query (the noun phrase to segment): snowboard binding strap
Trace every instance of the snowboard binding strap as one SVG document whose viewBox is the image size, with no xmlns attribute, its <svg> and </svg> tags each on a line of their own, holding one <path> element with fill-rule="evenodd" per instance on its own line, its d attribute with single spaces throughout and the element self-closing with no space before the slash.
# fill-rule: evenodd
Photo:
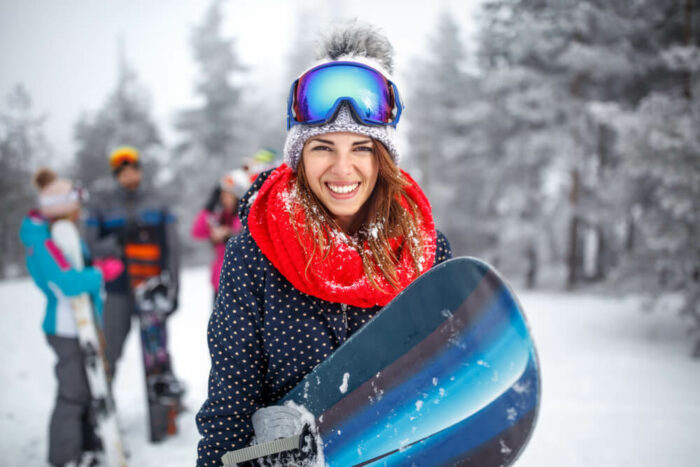
<svg viewBox="0 0 700 467">
<path fill-rule="evenodd" d="M 254 445 L 234 451 L 227 452 L 221 459 L 225 467 L 234 467 L 239 464 L 249 461 L 300 448 L 301 435 L 296 435 L 290 437 L 278 439 L 261 444 Z"/>
</svg>

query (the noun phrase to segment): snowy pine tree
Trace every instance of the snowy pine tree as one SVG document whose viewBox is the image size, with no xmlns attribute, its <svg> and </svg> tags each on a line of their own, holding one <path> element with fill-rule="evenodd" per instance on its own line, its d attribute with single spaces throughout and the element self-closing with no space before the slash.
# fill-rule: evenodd
<svg viewBox="0 0 700 467">
<path fill-rule="evenodd" d="M 511 249 L 512 239 L 521 243 L 526 236 L 532 239 L 521 248 L 530 259 L 544 254 L 547 261 L 566 264 L 566 286 L 573 287 L 584 279 L 603 279 L 613 265 L 615 233 L 617 227 L 615 199 L 606 188 L 614 181 L 617 174 L 612 148 L 614 139 L 609 127 L 599 125 L 589 112 L 588 105 L 602 99 L 616 98 L 623 102 L 633 101 L 643 80 L 638 73 L 635 46 L 644 42 L 645 24 L 635 19 L 645 7 L 638 2 L 566 1 L 552 3 L 524 0 L 494 0 L 485 3 L 480 49 L 483 77 L 490 100 L 495 103 L 487 125 L 501 127 L 500 138 L 493 141 L 495 153 L 502 154 L 500 170 L 505 177 L 499 186 L 506 188 L 497 204 L 512 227 L 500 230 L 511 237 L 500 240 L 506 251 Z M 525 201 L 521 193 L 527 193 L 530 199 Z"/>
<path fill-rule="evenodd" d="M 224 173 L 241 166 L 257 147 L 257 140 L 250 135 L 257 135 L 255 112 L 249 112 L 243 103 L 243 78 L 245 69 L 236 52 L 234 39 L 223 37 L 223 0 L 214 0 L 210 4 L 201 23 L 192 30 L 191 46 L 199 71 L 195 89 L 198 96 L 198 106 L 180 112 L 176 117 L 175 128 L 182 137 L 175 148 L 173 167 L 177 170 L 175 183 L 179 188 L 182 202 L 175 208 L 180 220 L 180 234 L 187 237 L 191 221 L 204 204 L 209 194 Z M 185 245 L 185 255 L 190 255 L 197 247 L 188 241 Z"/>
<path fill-rule="evenodd" d="M 319 33 L 318 28 L 318 17 L 308 8 L 302 8 L 297 15 L 292 38 L 288 50 L 284 84 L 285 100 L 289 90 L 288 86 L 304 71 L 312 65 L 316 59 L 315 54 L 315 39 Z"/>
<path fill-rule="evenodd" d="M 480 194 L 483 186 L 483 145 L 479 144 L 480 135 L 474 133 L 481 116 L 481 107 L 475 102 L 479 94 L 476 79 L 466 71 L 467 58 L 460 30 L 453 17 L 445 11 L 440 17 L 429 42 L 430 56 L 425 59 L 417 59 L 412 72 L 414 87 L 407 90 L 405 117 L 410 151 L 404 164 L 412 171 L 431 200 L 437 225 L 449 237 L 455 252 L 484 257 L 489 245 Z"/>
<path fill-rule="evenodd" d="M 486 2 L 483 14 L 484 21 L 480 35 L 479 59 L 483 73 L 482 98 L 490 104 L 482 124 L 489 135 L 490 169 L 492 175 L 483 195 L 496 211 L 493 220 L 498 237 L 498 264 L 506 271 L 524 275 L 527 283 L 532 286 L 536 282 L 539 264 L 544 256 L 550 261 L 561 261 L 565 243 L 564 238 L 565 226 L 562 220 L 566 211 L 563 180 L 577 156 L 577 149 L 572 140 L 572 121 L 566 116 L 577 115 L 575 101 L 570 97 L 565 74 L 557 68 L 554 59 L 565 47 L 565 41 L 556 29 L 556 23 L 546 21 L 542 12 L 528 2 L 506 1 Z"/>
<path fill-rule="evenodd" d="M 182 111 L 176 120 L 176 128 L 183 136 L 178 148 L 180 163 L 200 167 L 211 177 L 215 174 L 206 168 L 213 165 L 219 169 L 232 168 L 241 165 L 245 153 L 240 144 L 244 134 L 244 120 L 241 107 L 241 88 L 240 77 L 245 69 L 234 50 L 234 40 L 222 37 L 222 0 L 215 0 L 211 4 L 206 13 L 203 23 L 194 29 L 191 41 L 193 52 L 200 70 L 200 76 L 196 88 L 201 103 L 197 107 Z"/>
<path fill-rule="evenodd" d="M 18 233 L 22 219 L 28 210 L 34 206 L 36 198 L 36 192 L 31 183 L 32 174 L 38 165 L 47 161 L 50 151 L 43 133 L 44 117 L 34 115 L 30 96 L 24 86 L 18 85 L 7 95 L 6 104 L 0 112 L 0 197 L 3 201 L 3 208 L 0 215 L 0 277 L 9 277 L 18 275 L 24 268 L 24 249 L 19 239 Z"/>
<path fill-rule="evenodd" d="M 606 2 L 597 0 L 546 2 L 530 0 L 494 0 L 485 2 L 480 44 L 482 92 L 491 107 L 485 122 L 498 180 L 492 194 L 500 216 L 499 242 L 506 257 L 529 237 L 550 249 L 550 260 L 565 261 L 569 288 L 584 280 L 617 277 L 616 290 L 625 285 L 662 297 L 665 292 L 679 292 L 683 299 L 682 309 L 700 321 L 698 227 L 698 191 L 700 187 L 698 87 L 700 13 L 692 0 L 671 3 L 646 0 L 631 2 Z"/>
<path fill-rule="evenodd" d="M 108 163 L 108 155 L 115 147 L 126 145 L 135 147 L 141 152 L 141 162 L 145 175 L 144 179 L 145 183 L 155 182 L 162 160 L 162 144 L 158 129 L 151 115 L 149 94 L 139 82 L 134 71 L 130 69 L 123 58 L 120 58 L 120 74 L 116 88 L 107 98 L 102 107 L 93 113 L 83 115 L 77 123 L 74 131 L 78 149 L 76 154 L 74 178 L 80 181 L 91 189 L 103 189 L 112 185 L 112 176 Z"/>
<path fill-rule="evenodd" d="M 651 4 L 643 17 L 656 33 L 648 38 L 639 54 L 649 73 L 659 77 L 646 87 L 647 94 L 632 106 L 610 101 L 591 106 L 597 118 L 616 131 L 616 150 L 620 157 L 619 184 L 625 188 L 619 207 L 628 220 L 626 255 L 618 275 L 618 283 L 649 294 L 656 299 L 663 298 L 668 292 L 678 293 L 681 298 L 680 309 L 692 318 L 700 335 L 700 199 L 700 81 L 700 13 L 689 0 L 671 9 Z M 700 357 L 700 342 L 694 353 Z"/>
<path fill-rule="evenodd" d="M 619 150 L 624 156 L 623 164 L 629 185 L 638 184 L 641 196 L 631 201 L 635 219 L 636 238 L 629 252 L 622 274 L 631 274 L 627 279 L 636 282 L 640 289 L 657 297 L 665 292 L 681 292 L 683 297 L 682 310 L 694 318 L 696 325 L 700 326 L 700 134 L 700 106 L 697 99 L 689 100 L 680 95 L 656 93 L 644 99 L 636 109 L 615 113 L 615 124 L 619 137 Z M 696 83 L 693 92 L 700 93 L 700 87 Z"/>
</svg>

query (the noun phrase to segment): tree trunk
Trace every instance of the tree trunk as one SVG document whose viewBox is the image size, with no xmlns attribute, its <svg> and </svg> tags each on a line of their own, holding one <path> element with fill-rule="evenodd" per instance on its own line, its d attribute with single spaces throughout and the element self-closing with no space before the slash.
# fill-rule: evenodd
<svg viewBox="0 0 700 467">
<path fill-rule="evenodd" d="M 525 253 L 527 262 L 527 268 L 525 280 L 527 289 L 532 289 L 536 286 L 536 282 L 538 270 L 538 261 L 536 249 L 533 245 L 529 245 Z"/>
<path fill-rule="evenodd" d="M 636 225 L 634 217 L 631 213 L 627 215 L 626 224 L 625 236 L 624 251 L 627 256 L 634 250 L 636 238 Z"/>
<path fill-rule="evenodd" d="M 693 33 L 692 26 L 693 0 L 685 0 L 684 7 L 684 41 L 686 46 L 691 46 L 693 41 Z M 683 72 L 683 95 L 690 101 L 692 98 L 692 72 L 688 70 Z"/>
<path fill-rule="evenodd" d="M 567 264 L 568 276 L 567 274 L 566 289 L 573 289 L 578 281 L 578 273 L 580 264 L 579 245 L 579 240 L 580 220 L 578 212 L 579 195 L 580 187 L 580 175 L 578 169 L 573 169 L 571 173 L 571 187 L 569 199 L 569 203 L 572 211 L 569 227 L 568 243 Z"/>
<path fill-rule="evenodd" d="M 610 265 L 609 252 L 607 250 L 607 244 L 604 229 L 600 226 L 596 226 L 596 239 L 597 243 L 596 256 L 596 266 L 594 279 L 597 281 L 602 281 L 606 278 L 608 269 Z"/>
<path fill-rule="evenodd" d="M 581 222 L 579 210 L 581 176 L 577 164 L 584 159 L 579 149 L 576 155 L 579 160 L 575 160 L 571 172 L 571 185 L 569 197 L 569 202 L 571 213 L 568 236 L 567 268 L 568 270 L 566 285 L 566 289 L 573 289 L 578 281 L 581 263 L 581 255 L 579 254 L 580 238 L 580 226 Z M 584 80 L 584 75 L 579 73 L 573 77 L 570 86 L 570 93 L 574 101 L 579 101 L 581 97 L 581 90 Z M 577 129 L 575 124 L 572 128 L 572 139 L 576 148 L 582 148 L 582 136 Z"/>
<path fill-rule="evenodd" d="M 6 272 L 6 265 L 8 261 L 9 251 L 9 245 L 7 245 L 5 232 L 7 228 L 4 222 L 0 222 L 0 279 L 4 279 Z"/>
</svg>

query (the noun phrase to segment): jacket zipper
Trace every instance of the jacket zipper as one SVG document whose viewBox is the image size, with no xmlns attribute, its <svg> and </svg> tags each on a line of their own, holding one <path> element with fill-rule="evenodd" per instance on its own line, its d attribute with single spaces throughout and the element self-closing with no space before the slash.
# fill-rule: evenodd
<svg viewBox="0 0 700 467">
<path fill-rule="evenodd" d="M 343 303 L 342 305 L 341 303 L 341 307 L 343 318 L 343 323 L 345 330 L 346 335 L 347 335 L 348 327 L 348 320 L 347 315 L 348 305 Z"/>
</svg>

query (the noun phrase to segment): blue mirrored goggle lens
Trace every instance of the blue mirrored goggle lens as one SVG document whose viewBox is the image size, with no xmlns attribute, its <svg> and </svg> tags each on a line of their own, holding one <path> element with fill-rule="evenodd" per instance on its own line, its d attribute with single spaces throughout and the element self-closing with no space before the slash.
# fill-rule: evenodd
<svg viewBox="0 0 700 467">
<path fill-rule="evenodd" d="M 395 102 L 390 83 L 378 72 L 369 68 L 353 65 L 339 65 L 320 67 L 309 71 L 298 80 L 293 96 L 293 102 L 294 120 L 301 123 L 310 123 L 325 122 L 336 109 L 338 103 L 345 100 L 349 101 L 360 119 L 365 122 L 383 124 L 392 122 L 394 118 Z"/>
</svg>

